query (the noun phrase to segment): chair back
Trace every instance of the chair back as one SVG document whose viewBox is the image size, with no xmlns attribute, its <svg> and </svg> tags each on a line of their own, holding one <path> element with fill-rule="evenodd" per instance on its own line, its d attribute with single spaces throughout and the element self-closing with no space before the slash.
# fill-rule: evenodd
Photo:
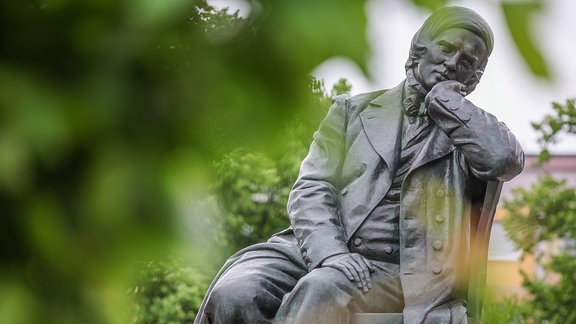
<svg viewBox="0 0 576 324">
<path fill-rule="evenodd" d="M 488 181 L 485 195 L 477 222 L 473 217 L 471 227 L 471 238 L 470 273 L 468 291 L 468 306 L 467 304 L 468 317 L 473 319 L 480 323 L 481 316 L 485 293 L 489 243 L 492 226 L 503 183 L 498 181 Z"/>
</svg>

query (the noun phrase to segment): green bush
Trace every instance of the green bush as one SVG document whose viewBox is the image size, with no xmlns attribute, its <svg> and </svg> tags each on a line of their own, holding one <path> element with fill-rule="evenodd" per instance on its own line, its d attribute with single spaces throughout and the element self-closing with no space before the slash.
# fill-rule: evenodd
<svg viewBox="0 0 576 324">
<path fill-rule="evenodd" d="M 177 262 L 159 262 L 151 261 L 144 264 L 138 275 L 138 280 L 136 284 L 131 290 L 135 303 L 131 311 L 131 323 L 189 323 L 193 322 L 208 286 L 207 278 L 196 271 Z"/>
</svg>

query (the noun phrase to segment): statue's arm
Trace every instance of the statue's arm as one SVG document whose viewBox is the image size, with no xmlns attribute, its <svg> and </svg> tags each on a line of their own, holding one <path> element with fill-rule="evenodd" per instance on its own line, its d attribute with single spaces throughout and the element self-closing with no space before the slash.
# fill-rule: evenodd
<svg viewBox="0 0 576 324">
<path fill-rule="evenodd" d="M 437 84 L 429 93 L 426 99 L 429 115 L 435 122 L 453 141 L 456 146 L 460 149 L 467 164 L 472 173 L 479 179 L 488 180 L 508 181 L 520 173 L 524 165 L 524 154 L 520 145 L 506 125 L 498 121 L 496 117 L 473 104 L 462 95 L 459 88 L 463 85 L 456 81 L 446 81 Z"/>
<path fill-rule="evenodd" d="M 299 174 L 289 196 L 287 210 L 296 237 L 300 246 L 302 254 L 310 270 L 320 266 L 325 259 L 340 254 L 349 253 L 339 215 L 339 205 L 337 191 L 337 185 L 344 157 L 345 136 L 347 120 L 347 96 L 338 96 L 316 132 L 307 156 L 302 162 Z"/>
</svg>

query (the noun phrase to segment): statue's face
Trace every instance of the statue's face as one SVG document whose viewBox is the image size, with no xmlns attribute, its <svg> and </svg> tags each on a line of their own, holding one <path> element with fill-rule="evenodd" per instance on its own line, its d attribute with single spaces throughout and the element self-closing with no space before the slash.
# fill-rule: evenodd
<svg viewBox="0 0 576 324">
<path fill-rule="evenodd" d="M 439 82 L 447 80 L 456 80 L 465 84 L 474 74 L 480 65 L 486 58 L 487 52 L 486 45 L 482 38 L 471 32 L 460 28 L 453 28 L 443 32 L 426 46 L 426 50 L 419 60 L 415 70 L 415 76 L 425 89 L 430 90 L 433 86 Z"/>
</svg>

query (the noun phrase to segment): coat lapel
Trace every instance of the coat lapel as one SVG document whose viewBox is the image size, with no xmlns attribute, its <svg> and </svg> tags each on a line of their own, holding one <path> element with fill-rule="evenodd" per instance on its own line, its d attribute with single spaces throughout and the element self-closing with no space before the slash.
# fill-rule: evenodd
<svg viewBox="0 0 576 324">
<path fill-rule="evenodd" d="M 425 142 L 418 153 L 410 169 L 409 173 L 415 169 L 432 161 L 442 157 L 446 155 L 455 150 L 455 147 L 452 140 L 435 124 L 433 124 L 430 133 L 425 140 Z"/>
<path fill-rule="evenodd" d="M 387 91 L 375 99 L 370 102 L 368 107 L 360 114 L 361 121 L 370 143 L 374 149 L 383 159 L 390 170 L 390 174 L 394 175 L 397 165 L 400 139 L 401 133 L 402 111 L 401 101 L 404 82 L 399 85 Z"/>
<path fill-rule="evenodd" d="M 395 174 L 397 167 L 399 153 L 402 133 L 402 102 L 404 83 L 403 81 L 401 84 L 387 91 L 370 102 L 368 107 L 360 114 L 361 121 L 369 141 L 375 150 L 383 159 L 390 170 L 391 177 Z M 431 132 L 427 137 L 410 170 L 411 171 L 425 164 L 452 152 L 455 148 L 452 141 L 435 123 L 432 127 Z"/>
</svg>

